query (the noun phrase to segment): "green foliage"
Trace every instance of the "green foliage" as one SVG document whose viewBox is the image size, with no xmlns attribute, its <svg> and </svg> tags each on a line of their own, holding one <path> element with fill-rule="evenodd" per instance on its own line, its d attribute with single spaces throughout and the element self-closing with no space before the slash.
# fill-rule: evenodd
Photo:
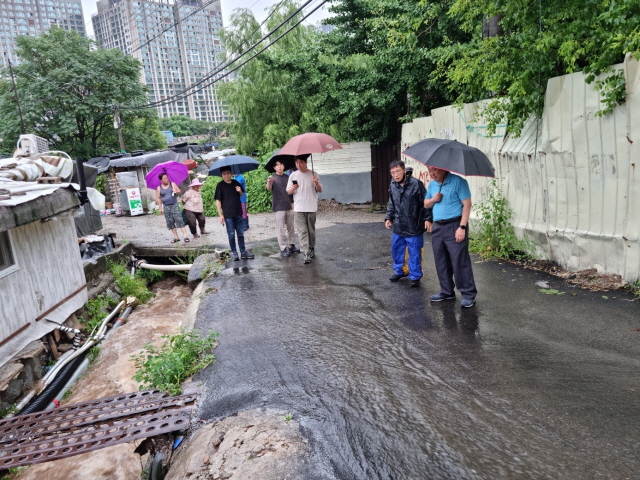
<svg viewBox="0 0 640 480">
<path fill-rule="evenodd" d="M 100 353 L 100 347 L 96 345 L 93 345 L 88 351 L 86 357 L 89 361 L 91 365 L 95 360 L 96 360 Z"/>
<path fill-rule="evenodd" d="M 106 177 L 104 173 L 100 173 L 102 174 L 97 175 L 95 185 L 96 190 L 98 190 L 101 194 L 106 195 L 106 187 L 107 181 Z"/>
<path fill-rule="evenodd" d="M 0 418 L 5 418 L 7 415 L 12 414 L 16 414 L 18 413 L 18 409 L 16 404 L 13 404 L 8 407 L 0 409 Z"/>
<path fill-rule="evenodd" d="M 204 212 L 205 216 L 209 217 L 213 217 L 217 216 L 217 212 L 215 198 L 214 198 L 216 186 L 223 179 L 220 177 L 210 176 L 204 181 L 204 185 L 200 189 L 201 194 L 203 201 L 204 208 Z"/>
<path fill-rule="evenodd" d="M 179 137 L 199 135 L 208 135 L 217 136 L 225 132 L 228 134 L 233 126 L 230 122 L 212 122 L 194 119 L 184 115 L 174 115 L 170 117 L 159 119 L 159 126 L 161 131 L 171 131 L 175 137 Z"/>
<path fill-rule="evenodd" d="M 140 383 L 140 390 L 153 388 L 168 392 L 172 395 L 179 395 L 181 391 L 180 383 L 214 361 L 215 357 L 211 352 L 215 345 L 219 334 L 213 331 L 204 338 L 200 338 L 196 331 L 186 332 L 182 328 L 178 334 L 161 336 L 164 342 L 160 347 L 155 347 L 149 342 L 144 347 L 144 351 L 131 357 L 137 369 L 133 379 Z"/>
<path fill-rule="evenodd" d="M 107 261 L 110 271 L 114 277 L 114 282 L 120 293 L 124 297 L 136 297 L 137 301 L 141 303 L 145 303 L 156 295 L 147 288 L 145 281 L 141 276 L 131 275 L 125 263 L 115 263 L 111 261 Z"/>
<path fill-rule="evenodd" d="M 140 82 L 140 62 L 116 49 L 97 48 L 96 42 L 75 32 L 53 27 L 46 32 L 35 37 L 29 36 L 18 36 L 16 52 L 22 62 L 13 68 L 27 132 L 39 135 L 53 142 L 55 149 L 66 151 L 70 155 L 88 158 L 100 154 L 103 150 L 116 151 L 119 147 L 113 126 L 113 104 L 119 104 L 128 148 L 133 149 L 146 142 L 157 133 L 156 112 L 152 109 L 126 110 L 127 106 L 143 104 L 148 102 L 146 86 Z M 20 133 L 20 123 L 11 81 L 5 68 L 0 81 L 0 136 L 4 150 L 14 146 Z M 128 131 L 138 139 L 134 142 Z"/>
<path fill-rule="evenodd" d="M 115 307 L 117 303 L 113 298 L 107 295 L 101 295 L 89 300 L 86 305 L 85 312 L 79 319 L 85 331 L 90 332 L 99 327 L 111 309 Z"/>
<path fill-rule="evenodd" d="M 154 283 L 161 280 L 165 277 L 165 272 L 157 270 L 141 269 L 135 269 L 135 275 L 143 279 L 148 283 Z"/>
<path fill-rule="evenodd" d="M 484 258 L 516 258 L 520 259 L 530 257 L 533 249 L 532 243 L 527 237 L 520 239 L 516 237 L 513 226 L 510 222 L 513 212 L 508 206 L 508 202 L 501 192 L 495 179 L 493 180 L 486 189 L 484 201 L 476 206 L 477 220 L 472 221 L 473 229 L 469 244 L 470 252 L 478 254 Z"/>
<path fill-rule="evenodd" d="M 243 174 L 246 182 L 246 189 L 248 197 L 248 212 L 251 213 L 271 212 L 271 193 L 267 191 L 265 187 L 267 178 L 270 174 L 263 167 L 272 154 L 264 154 L 261 159 L 261 166 L 256 170 Z M 203 201 L 205 216 L 217 217 L 217 210 L 214 197 L 217 184 L 222 180 L 221 177 L 210 176 L 205 180 L 204 184 L 200 189 Z"/>
</svg>

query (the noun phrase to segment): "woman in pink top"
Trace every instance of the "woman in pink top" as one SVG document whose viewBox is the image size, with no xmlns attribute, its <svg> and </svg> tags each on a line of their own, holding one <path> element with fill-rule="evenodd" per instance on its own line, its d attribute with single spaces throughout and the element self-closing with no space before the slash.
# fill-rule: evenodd
<svg viewBox="0 0 640 480">
<path fill-rule="evenodd" d="M 189 228 L 194 238 L 199 238 L 200 236 L 197 232 L 196 225 L 196 221 L 199 225 L 201 234 L 206 235 L 209 233 L 205 231 L 205 220 L 203 204 L 200 187 L 204 184 L 197 179 L 194 179 L 190 185 L 190 189 L 185 192 L 182 197 L 183 204 Z"/>
</svg>

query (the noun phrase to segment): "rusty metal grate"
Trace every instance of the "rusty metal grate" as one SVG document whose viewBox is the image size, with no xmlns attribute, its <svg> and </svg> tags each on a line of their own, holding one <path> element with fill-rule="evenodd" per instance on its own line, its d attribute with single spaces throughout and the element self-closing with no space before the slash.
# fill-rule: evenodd
<svg viewBox="0 0 640 480">
<path fill-rule="evenodd" d="M 157 391 L 146 391 L 104 398 L 47 411 L 15 417 L 0 421 L 0 469 L 44 462 L 67 457 L 138 439 L 153 437 L 157 435 L 187 428 L 197 395 L 192 392 L 176 397 L 172 397 Z"/>
</svg>

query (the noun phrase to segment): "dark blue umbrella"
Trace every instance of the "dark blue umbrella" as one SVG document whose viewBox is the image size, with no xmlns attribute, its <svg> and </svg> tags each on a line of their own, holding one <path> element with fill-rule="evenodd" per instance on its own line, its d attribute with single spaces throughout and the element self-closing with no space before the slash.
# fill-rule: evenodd
<svg viewBox="0 0 640 480">
<path fill-rule="evenodd" d="M 221 176 L 221 169 L 224 167 L 230 167 L 233 175 L 236 175 L 248 172 L 258 168 L 260 164 L 254 159 L 250 157 L 241 155 L 232 155 L 218 160 L 213 163 L 209 171 L 209 176 Z"/>
<path fill-rule="evenodd" d="M 429 138 L 420 141 L 412 145 L 402 153 L 407 156 L 423 164 L 462 175 L 467 176 L 478 176 L 495 177 L 495 170 L 491 163 L 484 153 L 478 149 L 459 142 L 455 140 L 450 140 L 433 138 Z"/>
</svg>

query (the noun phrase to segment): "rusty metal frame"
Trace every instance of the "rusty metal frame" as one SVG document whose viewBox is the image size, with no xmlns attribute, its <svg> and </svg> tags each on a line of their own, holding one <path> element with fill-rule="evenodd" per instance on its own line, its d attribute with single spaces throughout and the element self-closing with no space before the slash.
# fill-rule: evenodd
<svg viewBox="0 0 640 480">
<path fill-rule="evenodd" d="M 15 417 L 0 421 L 0 469 L 39 463 L 67 457 L 114 445 L 187 428 L 189 424 L 191 411 L 195 408 L 196 394 L 191 392 L 174 398 L 155 390 L 109 397 L 47 411 Z"/>
</svg>

